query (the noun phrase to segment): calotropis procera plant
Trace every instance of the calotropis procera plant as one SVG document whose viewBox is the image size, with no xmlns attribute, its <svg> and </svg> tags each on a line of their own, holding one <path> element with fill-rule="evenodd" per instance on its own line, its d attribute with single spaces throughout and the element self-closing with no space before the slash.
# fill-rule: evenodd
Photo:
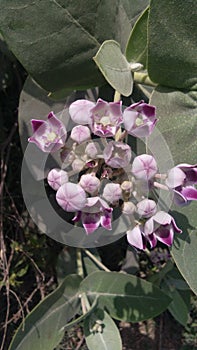
<svg viewBox="0 0 197 350">
<path fill-rule="evenodd" d="M 171 2 L 154 0 L 141 2 L 117 0 L 102 2 L 86 0 L 68 2 L 64 1 L 29 2 L 25 0 L 19 7 L 14 0 L 1 2 L 0 29 L 9 46 L 36 82 L 48 92 L 41 90 L 29 77 L 22 92 L 19 109 L 19 123 L 24 145 L 25 126 L 29 127 L 29 119 L 33 118 L 32 125 L 33 134 L 29 138 L 29 142 L 34 143 L 48 156 L 60 155 L 62 164 L 47 170 L 47 180 L 56 201 L 57 206 L 73 226 L 84 231 L 86 237 L 96 237 L 101 230 L 113 236 L 114 221 L 117 211 L 127 224 L 125 235 L 128 245 L 127 253 L 146 254 L 149 260 L 156 245 L 165 249 L 167 258 L 159 269 L 154 267 L 148 282 L 129 273 L 110 272 L 104 265 L 97 253 L 85 249 L 77 266 L 85 265 L 83 277 L 77 269 L 77 275 L 69 275 L 57 289 L 36 308 L 30 314 L 25 321 L 25 331 L 21 325 L 12 342 L 10 350 L 42 349 L 53 350 L 59 344 L 67 327 L 83 321 L 85 337 L 89 350 L 122 349 L 120 337 L 113 318 L 130 322 L 138 322 L 155 316 L 167 309 L 185 327 L 187 323 L 189 308 L 181 292 L 190 293 L 189 288 L 175 266 L 174 262 L 193 291 L 197 294 L 196 273 L 196 194 L 197 173 L 196 156 L 196 26 L 195 1 L 175 0 Z M 56 98 L 69 95 L 73 90 L 100 87 L 96 99 L 84 97 L 67 99 L 61 105 L 50 100 L 46 95 Z M 166 166 L 160 141 L 163 136 L 174 160 L 170 167 Z M 60 112 L 69 100 L 69 116 L 74 124 L 72 131 L 67 126 L 67 120 L 58 118 Z M 158 193 L 163 192 L 175 202 L 170 213 L 163 200 L 158 200 Z M 147 151 L 137 153 L 135 143 L 139 140 L 145 140 Z M 116 92 L 114 102 L 105 85 L 106 80 Z M 39 115 L 46 120 L 35 120 Z M 159 138 L 154 142 L 159 129 Z M 164 165 L 160 171 L 162 160 Z M 43 117 L 49 113 L 48 118 Z"/>
</svg>

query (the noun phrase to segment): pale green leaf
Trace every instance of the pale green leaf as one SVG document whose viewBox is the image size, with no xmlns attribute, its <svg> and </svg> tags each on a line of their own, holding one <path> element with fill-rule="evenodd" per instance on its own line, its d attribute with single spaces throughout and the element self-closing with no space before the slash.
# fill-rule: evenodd
<svg viewBox="0 0 197 350">
<path fill-rule="evenodd" d="M 118 43 L 112 40 L 107 40 L 102 44 L 94 58 L 94 60 L 104 76 L 108 83 L 116 90 L 121 94 L 125 96 L 129 96 L 132 92 L 133 86 L 133 80 L 131 71 L 130 66 L 125 57 L 122 53 L 120 47 Z"/>
<path fill-rule="evenodd" d="M 122 343 L 119 331 L 115 323 L 105 310 L 104 312 L 102 309 L 97 309 L 94 313 L 87 317 L 84 322 L 84 332 L 87 346 L 89 350 L 122 350 Z M 94 332 L 94 327 L 96 328 Z"/>
<path fill-rule="evenodd" d="M 112 317 L 116 319 L 134 322 L 138 322 L 149 318 L 154 317 L 164 311 L 168 306 L 171 300 L 168 296 L 164 294 L 161 290 L 152 284 L 134 276 L 123 273 L 98 271 L 91 274 L 82 281 L 80 288 L 81 292 L 86 292 L 88 297 L 93 300 L 97 297 L 99 297 L 99 304 L 101 307 L 105 307 Z"/>
</svg>

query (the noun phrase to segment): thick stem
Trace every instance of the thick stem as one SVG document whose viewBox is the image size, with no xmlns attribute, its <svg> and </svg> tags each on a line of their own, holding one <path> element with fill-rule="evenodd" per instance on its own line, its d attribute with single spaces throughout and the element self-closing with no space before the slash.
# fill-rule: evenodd
<svg viewBox="0 0 197 350">
<path fill-rule="evenodd" d="M 158 85 L 156 84 L 150 80 L 150 79 L 147 73 L 137 72 L 135 72 L 134 75 L 134 81 L 140 84 L 142 84 L 154 87 Z"/>
<path fill-rule="evenodd" d="M 83 293 L 80 295 L 81 301 L 82 310 L 83 314 L 86 314 L 89 310 L 91 306 L 89 302 L 86 294 L 84 293 Z"/>
<path fill-rule="evenodd" d="M 116 90 L 114 94 L 114 102 L 119 102 L 121 98 L 121 94 Z"/>
</svg>

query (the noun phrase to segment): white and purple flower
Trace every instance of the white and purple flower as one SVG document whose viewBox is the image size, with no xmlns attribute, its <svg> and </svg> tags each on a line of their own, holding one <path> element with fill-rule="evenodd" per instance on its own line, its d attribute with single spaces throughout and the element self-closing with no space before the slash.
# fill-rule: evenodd
<svg viewBox="0 0 197 350">
<path fill-rule="evenodd" d="M 112 227 L 111 228 L 112 213 L 113 209 L 109 207 L 109 205 L 103 200 L 97 196 L 95 197 L 91 197 L 87 198 L 87 202 L 85 207 L 79 212 L 77 214 L 73 220 L 75 222 L 77 222 L 81 220 L 83 226 L 87 234 L 90 234 L 94 232 L 100 225 L 104 228 L 111 231 Z"/>
<path fill-rule="evenodd" d="M 166 180 L 166 184 L 169 188 L 169 189 L 173 190 L 174 196 L 174 200 L 177 205 L 185 205 L 189 204 L 191 200 L 197 200 L 197 190 L 194 185 L 197 184 L 197 165 L 184 164 L 180 164 L 169 170 Z"/>
<path fill-rule="evenodd" d="M 131 105 L 124 110 L 123 116 L 124 126 L 128 133 L 133 136 L 138 137 L 145 137 L 149 136 L 152 132 L 156 124 L 157 120 L 155 114 L 155 106 L 154 106 L 144 103 L 144 100 L 139 102 Z"/>
<path fill-rule="evenodd" d="M 91 125 L 92 131 L 95 135 L 102 137 L 114 137 L 119 127 L 123 120 L 122 116 L 122 112 L 121 108 L 122 104 L 121 102 L 109 102 L 109 103 L 99 98 L 95 106 L 91 110 L 92 115 L 91 116 L 92 121 Z"/>
<path fill-rule="evenodd" d="M 163 211 L 158 211 L 157 213 L 147 220 L 144 226 L 144 234 L 150 244 L 151 248 L 155 247 L 157 243 L 158 240 L 168 246 L 171 246 L 173 242 L 174 237 L 174 233 L 180 233 L 183 231 L 182 230 L 178 228 L 173 217 L 169 214 Z"/>
<path fill-rule="evenodd" d="M 57 118 L 53 112 L 50 112 L 48 116 L 48 120 L 38 120 L 32 119 L 31 121 L 32 127 L 34 134 L 28 140 L 28 141 L 36 144 L 38 148 L 39 148 L 44 152 L 56 152 L 56 151 L 61 149 L 64 145 L 67 137 L 67 132 L 65 127 L 63 123 Z"/>
<path fill-rule="evenodd" d="M 114 137 L 119 127 L 123 121 L 122 112 L 122 102 L 107 102 L 99 98 L 96 103 L 82 99 L 83 100 L 78 100 L 72 103 L 69 108 L 69 112 L 72 120 L 77 123 L 83 125 L 87 124 L 90 126 L 93 133 L 94 134 L 101 137 Z"/>
<path fill-rule="evenodd" d="M 159 241 L 168 246 L 172 245 L 174 237 L 174 233 L 180 233 L 182 232 L 177 226 L 173 217 L 167 213 L 163 211 L 159 211 L 145 222 L 145 224 L 138 224 L 132 229 L 127 231 L 127 240 L 129 244 L 139 249 L 144 250 L 148 241 L 151 247 L 152 248 L 156 247 L 157 241 Z"/>
<path fill-rule="evenodd" d="M 120 142 L 112 141 L 108 143 L 103 152 L 103 156 L 106 164 L 114 168 L 124 168 L 128 166 L 130 162 L 132 156 L 131 153 L 131 148 L 127 144 Z"/>
</svg>

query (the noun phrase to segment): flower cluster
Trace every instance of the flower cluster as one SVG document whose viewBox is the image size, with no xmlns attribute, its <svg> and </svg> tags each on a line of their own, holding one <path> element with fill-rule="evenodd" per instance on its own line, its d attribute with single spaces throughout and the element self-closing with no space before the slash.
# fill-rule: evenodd
<svg viewBox="0 0 197 350">
<path fill-rule="evenodd" d="M 155 107 L 141 101 L 131 105 L 123 110 L 121 102 L 107 102 L 99 98 L 97 103 L 85 100 L 78 100 L 72 103 L 69 108 L 70 116 L 75 125 L 69 133 L 62 122 L 51 112 L 46 121 L 32 119 L 33 136 L 29 138 L 29 142 L 33 142 L 44 152 L 53 152 L 60 151 L 62 162 L 62 169 L 54 168 L 48 174 L 47 181 L 56 193 L 56 200 L 60 207 L 67 212 L 73 212 L 73 224 L 78 225 L 80 221 L 87 234 L 91 234 L 101 226 L 108 231 L 112 229 L 113 210 L 118 207 L 127 218 L 130 224 L 126 233 L 128 243 L 139 249 L 145 249 L 148 244 L 151 248 L 156 246 L 158 240 L 170 247 L 173 242 L 174 233 L 181 233 L 172 216 L 159 208 L 154 200 L 149 198 L 152 190 L 158 187 L 169 191 L 173 194 L 175 203 L 182 205 L 188 204 L 192 200 L 197 200 L 197 190 L 194 186 L 197 182 L 197 165 L 181 164 L 169 170 L 168 174 L 159 174 L 156 160 L 151 154 L 142 154 L 134 157 L 130 146 L 126 141 L 128 135 L 141 138 L 149 136 L 152 132 L 157 122 L 155 114 Z"/>
</svg>

